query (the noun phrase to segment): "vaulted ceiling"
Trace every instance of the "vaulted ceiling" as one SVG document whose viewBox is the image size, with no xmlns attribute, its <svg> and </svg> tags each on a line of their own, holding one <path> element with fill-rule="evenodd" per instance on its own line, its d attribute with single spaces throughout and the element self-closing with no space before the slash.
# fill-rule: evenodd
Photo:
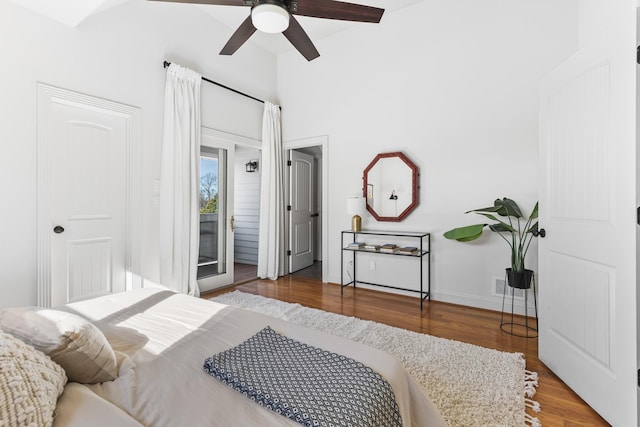
<svg viewBox="0 0 640 427">
<path fill-rule="evenodd" d="M 21 6 L 51 18 L 69 26 L 77 27 L 88 17 L 128 2 L 145 0 L 9 0 Z M 187 7 L 194 7 L 199 9 L 217 22 L 229 28 L 229 37 L 236 29 L 246 18 L 250 12 L 246 7 L 199 5 L 177 3 L 169 6 L 178 8 Z M 374 25 L 376 24 L 359 23 L 313 18 L 298 16 L 298 20 L 313 42 L 358 25 Z M 251 37 L 250 41 L 275 54 L 284 52 L 294 48 L 281 34 L 267 34 L 258 32 Z M 383 8 L 387 14 L 423 0 L 350 0 L 350 2 Z"/>
<path fill-rule="evenodd" d="M 10 0 L 19 5 L 36 12 L 42 14 L 69 26 L 76 27 L 88 17 L 92 15 L 109 9 L 132 0 L 30 0 Z"/>
</svg>

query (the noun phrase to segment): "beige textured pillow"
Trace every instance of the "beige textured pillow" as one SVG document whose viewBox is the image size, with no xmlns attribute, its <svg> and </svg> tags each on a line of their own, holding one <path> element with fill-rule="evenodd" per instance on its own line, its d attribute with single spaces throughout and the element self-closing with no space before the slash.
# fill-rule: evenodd
<svg viewBox="0 0 640 427">
<path fill-rule="evenodd" d="M 61 311 L 34 307 L 25 307 L 7 309 L 0 314 L 0 328 L 48 355 L 57 363 L 64 368 L 70 381 L 90 384 L 111 381 L 117 377 L 117 364 L 114 352 L 102 332 L 94 325 L 85 319 L 74 314 Z"/>
<path fill-rule="evenodd" d="M 41 426 L 47 427 L 52 425 L 54 413 L 58 399 L 67 381 L 64 370 L 43 353 L 15 338 L 7 334 L 0 332 L 0 426 L 22 427 Z"/>
</svg>

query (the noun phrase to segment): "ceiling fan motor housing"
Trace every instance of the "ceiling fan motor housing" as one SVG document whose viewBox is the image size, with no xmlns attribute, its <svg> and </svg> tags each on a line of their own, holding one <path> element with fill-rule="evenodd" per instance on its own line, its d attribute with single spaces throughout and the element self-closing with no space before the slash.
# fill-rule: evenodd
<svg viewBox="0 0 640 427">
<path fill-rule="evenodd" d="M 251 10 L 251 17 L 254 27 L 259 30 L 266 33 L 280 33 L 284 31 L 288 28 L 289 24 L 290 15 L 286 5 L 278 0 L 257 0 Z"/>
</svg>

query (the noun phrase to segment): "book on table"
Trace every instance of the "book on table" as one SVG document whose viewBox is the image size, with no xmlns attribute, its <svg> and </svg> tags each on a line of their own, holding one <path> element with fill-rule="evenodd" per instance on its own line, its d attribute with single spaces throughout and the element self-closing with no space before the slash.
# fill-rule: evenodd
<svg viewBox="0 0 640 427">
<path fill-rule="evenodd" d="M 380 249 L 380 245 L 378 244 L 366 244 L 364 248 L 365 250 L 372 251 L 379 251 Z"/>
<path fill-rule="evenodd" d="M 385 244 L 380 247 L 380 252 L 391 253 L 399 252 L 398 251 L 399 247 L 395 244 L 392 244 L 388 243 L 390 244 Z"/>
<path fill-rule="evenodd" d="M 361 242 L 352 242 L 348 244 L 348 248 L 353 249 L 361 249 L 365 247 L 365 243 Z"/>
<path fill-rule="evenodd" d="M 410 254 L 414 255 L 419 253 L 419 251 L 417 247 L 409 246 L 405 246 L 407 247 L 402 247 L 398 249 L 398 252 L 402 254 Z"/>
</svg>

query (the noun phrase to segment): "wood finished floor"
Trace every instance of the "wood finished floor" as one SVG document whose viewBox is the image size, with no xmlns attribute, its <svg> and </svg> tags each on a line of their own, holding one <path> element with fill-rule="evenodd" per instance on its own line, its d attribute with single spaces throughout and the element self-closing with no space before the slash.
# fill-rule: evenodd
<svg viewBox="0 0 640 427">
<path fill-rule="evenodd" d="M 426 303 L 421 313 L 417 298 L 364 289 L 345 288 L 343 298 L 340 293 L 340 286 L 335 284 L 323 284 L 318 280 L 292 276 L 286 276 L 276 281 L 264 280 L 255 280 L 208 293 L 202 297 L 207 298 L 235 290 L 277 299 L 344 315 L 357 317 L 436 336 L 510 352 L 520 352 L 525 355 L 527 368 L 539 374 L 539 386 L 533 399 L 540 403 L 543 412 L 534 415 L 538 417 L 544 427 L 559 426 L 571 427 L 588 426 L 609 426 L 606 422 L 543 364 L 537 357 L 537 339 L 516 337 L 500 331 L 500 313 L 486 310 L 433 301 Z"/>
<path fill-rule="evenodd" d="M 246 282 L 250 280 L 257 279 L 257 265 L 244 264 L 240 263 L 234 263 L 234 283 L 238 284 Z"/>
</svg>

